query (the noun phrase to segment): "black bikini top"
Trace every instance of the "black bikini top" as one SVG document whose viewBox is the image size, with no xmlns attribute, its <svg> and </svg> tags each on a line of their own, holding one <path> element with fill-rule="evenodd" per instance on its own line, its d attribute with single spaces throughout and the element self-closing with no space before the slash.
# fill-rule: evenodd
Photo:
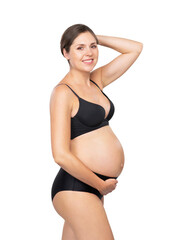
<svg viewBox="0 0 183 240">
<path fill-rule="evenodd" d="M 82 98 L 81 98 L 74 92 L 70 86 L 66 84 L 78 98 L 79 102 L 79 108 L 77 112 L 74 117 L 71 117 L 71 139 L 73 139 L 76 137 L 86 133 L 100 128 L 104 126 L 109 125 L 109 121 L 112 117 L 114 113 L 115 109 L 115 108 L 112 102 L 96 83 L 90 79 L 100 90 L 107 98 L 109 100 L 110 104 L 110 108 L 109 112 L 105 118 L 106 113 L 104 108 L 100 105 L 87 101 Z M 60 85 L 59 83 L 57 86 Z M 60 83 L 63 84 L 65 83 Z"/>
</svg>

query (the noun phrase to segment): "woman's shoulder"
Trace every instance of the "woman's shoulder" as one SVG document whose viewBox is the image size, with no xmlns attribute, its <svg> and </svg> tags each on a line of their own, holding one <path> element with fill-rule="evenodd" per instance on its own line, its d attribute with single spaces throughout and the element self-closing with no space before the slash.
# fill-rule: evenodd
<svg viewBox="0 0 183 240">
<path fill-rule="evenodd" d="M 53 88 L 51 95 L 52 96 L 60 98 L 67 98 L 69 101 L 72 100 L 73 96 L 72 92 L 68 87 L 69 85 L 65 78 L 62 78 L 64 79 L 60 79 L 62 80 L 58 82 Z"/>
</svg>

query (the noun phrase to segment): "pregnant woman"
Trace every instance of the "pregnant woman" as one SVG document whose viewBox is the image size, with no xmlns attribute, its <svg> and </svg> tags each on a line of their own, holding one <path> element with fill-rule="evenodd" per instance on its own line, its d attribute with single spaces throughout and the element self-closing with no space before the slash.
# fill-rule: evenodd
<svg viewBox="0 0 183 240">
<path fill-rule="evenodd" d="M 114 115 L 115 109 L 113 102 L 102 90 L 117 79 L 133 64 L 140 54 L 143 47 L 143 43 L 123 38 L 109 36 L 97 35 L 88 27 L 82 24 L 75 24 L 66 29 L 62 36 L 60 44 L 62 54 L 67 60 L 69 64 L 70 70 L 58 84 L 53 89 L 50 99 L 51 142 L 54 161 L 61 167 L 53 182 L 51 193 L 54 208 L 59 215 L 65 220 L 62 235 L 62 240 L 114 240 L 114 236 L 107 217 L 104 207 L 104 196 L 113 191 L 117 185 L 117 179 L 122 171 L 124 164 L 124 154 L 122 146 L 110 127 L 109 122 Z M 121 54 L 107 64 L 94 70 L 93 69 L 97 63 L 99 54 L 97 44 L 117 50 Z"/>
</svg>

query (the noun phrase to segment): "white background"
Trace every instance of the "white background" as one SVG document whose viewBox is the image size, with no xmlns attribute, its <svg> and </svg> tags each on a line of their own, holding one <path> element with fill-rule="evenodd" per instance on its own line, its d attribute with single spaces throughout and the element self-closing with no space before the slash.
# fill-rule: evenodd
<svg viewBox="0 0 183 240">
<path fill-rule="evenodd" d="M 124 170 L 120 176 L 116 190 L 105 197 L 104 205 L 116 240 L 155 240 L 170 239 L 183 240 L 182 224 L 183 220 L 182 193 L 183 173 L 183 159 L 182 146 L 183 140 L 182 91 L 182 58 L 183 52 L 182 19 L 181 1 L 158 1 L 133 0 L 123 1 L 45 1 L 36 0 L 28 1 L 19 0 L 0 3 L 1 36 L 0 41 L 0 110 L 1 114 L 0 133 L 1 146 L 0 157 L 0 188 L 1 194 L 0 215 L 2 220 L 0 238 L 4 240 L 9 239 L 47 239 L 60 240 L 64 221 L 54 210 L 51 201 L 51 186 L 59 167 L 54 161 L 51 155 L 49 105 L 50 95 L 53 88 L 69 70 L 69 65 L 61 54 L 59 46 L 61 36 L 65 29 L 71 25 L 78 23 L 87 24 L 97 35 L 108 35 L 126 38 L 142 42 L 144 46 L 140 56 L 124 75 L 107 87 L 104 91 L 114 103 L 116 110 L 110 125 L 123 146 L 126 158 Z M 99 45 L 99 60 L 96 67 L 106 64 L 120 53 Z"/>
</svg>

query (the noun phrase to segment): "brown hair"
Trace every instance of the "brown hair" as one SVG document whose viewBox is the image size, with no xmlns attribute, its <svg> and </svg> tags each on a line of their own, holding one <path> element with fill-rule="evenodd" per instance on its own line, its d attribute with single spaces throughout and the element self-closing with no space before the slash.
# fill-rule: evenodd
<svg viewBox="0 0 183 240">
<path fill-rule="evenodd" d="M 66 29 L 63 34 L 61 38 L 60 45 L 61 52 L 64 57 L 63 50 L 64 47 L 67 53 L 68 52 L 70 51 L 70 47 L 72 44 L 74 40 L 80 33 L 87 32 L 87 31 L 91 33 L 93 35 L 96 40 L 96 41 L 98 45 L 98 40 L 94 32 L 87 26 L 83 24 L 75 24 L 71 26 Z M 68 61 L 69 63 L 69 60 Z"/>
</svg>

